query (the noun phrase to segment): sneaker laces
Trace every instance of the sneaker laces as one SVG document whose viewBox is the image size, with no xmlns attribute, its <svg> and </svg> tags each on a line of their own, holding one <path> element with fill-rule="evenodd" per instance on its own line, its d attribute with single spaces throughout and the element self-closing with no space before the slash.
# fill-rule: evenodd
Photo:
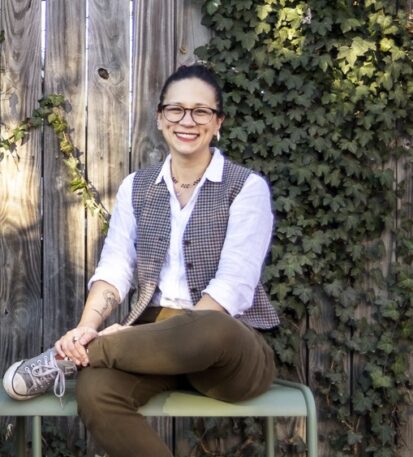
<svg viewBox="0 0 413 457">
<path fill-rule="evenodd" d="M 55 353 L 53 350 L 49 350 L 43 355 L 43 364 L 40 358 L 39 362 L 28 372 L 34 384 L 41 384 L 43 379 L 44 380 L 48 381 L 54 378 L 54 385 L 53 389 L 55 396 L 60 399 L 64 396 L 65 390 L 65 375 L 63 370 L 58 365 L 55 357 Z"/>
</svg>

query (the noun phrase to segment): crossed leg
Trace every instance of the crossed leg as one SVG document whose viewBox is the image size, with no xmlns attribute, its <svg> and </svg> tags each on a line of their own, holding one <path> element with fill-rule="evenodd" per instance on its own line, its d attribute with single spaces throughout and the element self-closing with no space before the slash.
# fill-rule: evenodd
<svg viewBox="0 0 413 457">
<path fill-rule="evenodd" d="M 170 318 L 147 324 L 135 326 L 118 333 L 97 338 L 89 347 L 90 368 L 81 371 L 78 383 L 78 393 L 79 413 L 94 437 L 112 457 L 135 456 L 171 457 L 170 452 L 140 415 L 136 414 L 136 409 L 154 395 L 165 390 L 176 389 L 184 384 L 183 379 L 203 394 L 227 401 L 239 401 L 256 396 L 268 388 L 275 376 L 275 369 L 272 351 L 259 333 L 227 315 L 216 311 L 183 311 Z"/>
</svg>

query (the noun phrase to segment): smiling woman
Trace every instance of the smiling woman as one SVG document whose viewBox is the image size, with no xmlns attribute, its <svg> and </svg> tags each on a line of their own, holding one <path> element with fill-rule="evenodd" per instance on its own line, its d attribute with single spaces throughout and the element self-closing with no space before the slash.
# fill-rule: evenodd
<svg viewBox="0 0 413 457">
<path fill-rule="evenodd" d="M 210 84 L 196 77 L 185 78 L 168 83 L 167 88 L 163 95 L 158 114 L 158 127 L 161 131 L 168 146 L 171 157 L 171 167 L 175 191 L 182 207 L 185 206 L 188 202 L 201 177 L 211 161 L 212 155 L 210 149 L 210 144 L 214 135 L 218 135 L 224 116 L 218 108 L 219 102 L 216 96 L 216 92 Z M 190 67 L 183 67 L 182 74 L 186 76 Z"/>
<path fill-rule="evenodd" d="M 191 387 L 208 396 L 230 402 L 248 399 L 265 392 L 271 384 L 276 372 L 273 353 L 259 330 L 278 326 L 279 320 L 260 282 L 262 264 L 271 238 L 273 217 L 268 186 L 260 176 L 227 160 L 219 149 L 210 147 L 224 120 L 221 90 L 212 73 L 201 65 L 179 68 L 165 83 L 158 106 L 157 122 L 170 151 L 164 162 L 129 175 L 121 184 L 99 264 L 90 282 L 90 290 L 80 322 L 57 341 L 54 348 L 35 358 L 13 364 L 5 375 L 5 390 L 13 397 L 22 400 L 41 394 L 53 385 L 64 386 L 64 375 L 78 370 L 77 395 L 80 416 L 96 440 L 112 457 L 146 456 L 171 457 L 170 451 L 135 410 L 155 394 L 167 390 Z M 132 288 L 136 288 L 130 312 L 122 323 L 97 331 Z M 64 393 L 59 387 L 55 392 L 59 396 Z"/>
</svg>

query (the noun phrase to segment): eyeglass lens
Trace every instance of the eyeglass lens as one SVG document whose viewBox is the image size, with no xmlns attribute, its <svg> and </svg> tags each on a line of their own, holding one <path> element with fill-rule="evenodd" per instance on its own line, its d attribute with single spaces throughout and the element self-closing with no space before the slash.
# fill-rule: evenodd
<svg viewBox="0 0 413 457">
<path fill-rule="evenodd" d="M 166 119 L 171 122 L 180 122 L 184 117 L 187 111 L 189 111 L 191 116 L 192 120 L 198 124 L 206 124 L 211 121 L 214 114 L 214 110 L 206 107 L 192 108 L 185 108 L 178 106 L 167 106 L 169 105 L 163 107 L 163 112 Z"/>
</svg>

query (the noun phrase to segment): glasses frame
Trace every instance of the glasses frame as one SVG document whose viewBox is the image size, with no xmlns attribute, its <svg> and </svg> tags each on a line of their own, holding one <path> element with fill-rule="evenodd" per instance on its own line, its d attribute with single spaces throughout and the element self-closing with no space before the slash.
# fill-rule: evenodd
<svg viewBox="0 0 413 457">
<path fill-rule="evenodd" d="M 196 123 L 198 125 L 205 125 L 209 124 L 212 120 L 214 116 L 218 114 L 218 110 L 213 108 L 207 107 L 202 107 L 202 106 L 191 108 L 185 108 L 179 105 L 171 104 L 165 104 L 161 106 L 161 110 L 163 115 L 167 121 L 173 123 L 173 124 L 177 124 L 183 120 L 185 116 L 187 111 L 189 110 L 192 121 Z M 198 109 L 207 109 L 211 111 L 212 111 L 212 113 L 211 117 L 208 121 L 204 123 L 200 123 L 195 120 L 193 116 L 193 111 Z M 176 107 L 182 109 L 183 111 L 182 117 L 178 120 L 174 121 L 169 120 L 167 116 L 165 114 L 165 108 L 169 107 L 173 107 L 171 106 Z"/>
</svg>

